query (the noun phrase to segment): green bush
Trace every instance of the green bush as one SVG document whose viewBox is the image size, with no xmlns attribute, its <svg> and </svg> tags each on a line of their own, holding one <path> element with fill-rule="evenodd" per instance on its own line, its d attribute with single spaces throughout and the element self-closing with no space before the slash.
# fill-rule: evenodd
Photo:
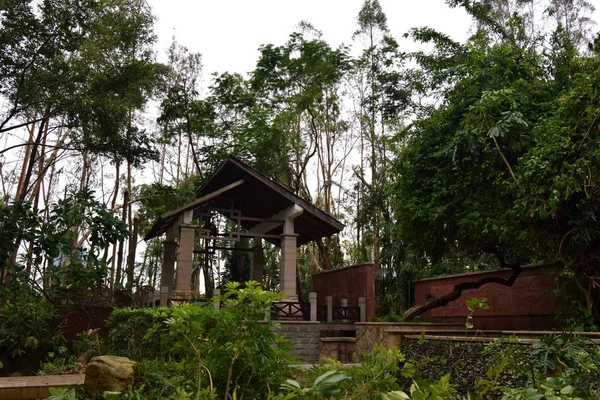
<svg viewBox="0 0 600 400">
<path fill-rule="evenodd" d="M 210 398 L 216 394 L 222 399 L 226 394 L 240 398 L 266 398 L 269 392 L 277 392 L 285 379 L 291 376 L 291 365 L 294 361 L 289 354 L 289 347 L 285 339 L 272 331 L 273 321 L 263 321 L 265 310 L 281 298 L 281 294 L 264 292 L 257 282 L 249 282 L 242 289 L 238 283 L 228 283 L 223 295 L 214 299 L 224 304 L 220 310 L 210 307 L 203 307 L 193 304 L 185 304 L 168 308 L 144 309 L 116 309 L 110 317 L 109 347 L 112 354 L 128 357 L 141 362 L 139 380 L 134 391 L 143 394 L 142 398 L 162 398 L 177 393 L 180 398 L 194 394 Z"/>
<path fill-rule="evenodd" d="M 39 364 L 49 352 L 59 352 L 64 341 L 59 332 L 53 329 L 54 308 L 49 302 L 43 301 L 42 296 L 34 291 L 17 276 L 7 285 L 0 285 L 0 346 L 0 376 L 4 373 L 15 372 L 26 374 L 34 372 Z"/>
<path fill-rule="evenodd" d="M 192 393 L 195 389 L 194 378 L 184 366 L 181 362 L 177 362 L 162 360 L 144 360 L 138 363 L 135 378 L 136 385 L 133 393 L 138 394 L 140 398 L 147 399 L 157 399 L 168 398 L 175 393 L 183 391 L 187 393 Z"/>
<path fill-rule="evenodd" d="M 110 354 L 126 357 L 138 361 L 147 359 L 151 360 L 160 357 L 163 353 L 160 335 L 146 335 L 149 331 L 158 326 L 164 326 L 165 322 L 172 314 L 173 308 L 163 307 L 158 308 L 142 308 L 138 309 L 128 308 L 115 309 L 111 314 L 108 323 L 110 328 L 108 344 Z"/>
</svg>

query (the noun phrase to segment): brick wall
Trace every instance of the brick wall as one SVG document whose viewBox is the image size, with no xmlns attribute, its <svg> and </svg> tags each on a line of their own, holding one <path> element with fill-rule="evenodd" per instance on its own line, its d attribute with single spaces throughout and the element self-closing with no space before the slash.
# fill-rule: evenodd
<svg viewBox="0 0 600 400">
<path fill-rule="evenodd" d="M 469 312 L 466 306 L 466 300 L 475 297 L 479 298 L 485 297 L 490 308 L 486 310 L 477 310 L 472 321 L 476 329 L 535 330 L 543 330 L 561 327 L 555 319 L 557 309 L 553 295 L 555 287 L 555 276 L 550 269 L 542 267 L 530 267 L 522 270 L 512 287 L 491 283 L 476 289 L 465 291 L 459 299 L 444 306 L 424 313 L 421 318 L 447 322 L 464 323 Z M 452 291 L 454 285 L 462 282 L 475 281 L 485 277 L 497 277 L 508 279 L 512 271 L 507 269 L 466 274 L 461 274 L 422 280 L 415 282 L 415 303 L 421 303 L 429 293 L 437 297 Z"/>
<path fill-rule="evenodd" d="M 366 301 L 366 318 L 368 322 L 375 317 L 374 269 L 374 263 L 365 263 L 327 271 L 312 276 L 313 287 L 313 291 L 317 293 L 317 299 L 318 305 L 326 305 L 325 296 L 333 296 L 333 306 L 340 306 L 340 299 L 344 298 L 348 300 L 348 306 L 353 307 L 358 307 L 358 297 L 365 297 Z"/>
<path fill-rule="evenodd" d="M 301 321 L 281 321 L 279 326 L 273 328 L 276 333 L 288 339 L 292 349 L 291 354 L 298 359 L 301 363 L 308 364 L 314 364 L 319 363 L 320 351 L 320 337 L 319 322 Z"/>
</svg>

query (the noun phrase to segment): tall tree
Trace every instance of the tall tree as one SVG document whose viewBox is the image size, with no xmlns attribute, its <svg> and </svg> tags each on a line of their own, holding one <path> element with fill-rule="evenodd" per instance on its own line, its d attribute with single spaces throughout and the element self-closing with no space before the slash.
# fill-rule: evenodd
<svg viewBox="0 0 600 400">
<path fill-rule="evenodd" d="M 381 249 L 389 239 L 389 229 L 385 227 L 386 221 L 390 221 L 390 209 L 385 192 L 391 147 L 390 139 L 395 135 L 403 119 L 402 113 L 408 105 L 410 98 L 405 72 L 402 68 L 404 58 L 395 39 L 390 35 L 385 14 L 377 0 L 365 0 L 357 18 L 358 27 L 353 39 L 363 45 L 363 52 L 354 64 L 355 87 L 358 92 L 358 118 L 361 134 L 360 163 L 355 170 L 358 207 L 355 209 L 356 239 L 362 254 L 360 261 L 373 261 L 377 266 L 381 266 Z"/>
<path fill-rule="evenodd" d="M 198 95 L 198 85 L 202 70 L 201 53 L 192 53 L 185 47 L 178 44 L 174 37 L 172 43 L 167 52 L 169 72 L 165 81 L 165 89 L 166 97 L 161 104 L 161 114 L 157 121 L 164 127 L 164 139 L 177 139 L 177 179 L 183 179 L 181 162 L 188 159 L 181 154 L 182 136 L 187 140 L 187 146 L 191 152 L 195 173 L 201 173 L 202 169 L 196 145 L 197 140 L 194 136 L 192 124 L 193 104 Z"/>
<path fill-rule="evenodd" d="M 83 156 L 83 165 L 80 176 L 80 187 L 87 186 L 95 156 L 107 156 L 118 163 L 125 158 L 129 165 L 136 165 L 156 155 L 145 132 L 135 127 L 135 113 L 141 109 L 153 91 L 153 84 L 162 70 L 153 61 L 152 44 L 155 38 L 152 32 L 153 18 L 145 2 L 137 0 L 76 1 L 67 5 L 64 1 L 51 1 L 4 2 L 0 22 L 0 42 L 3 48 L 0 78 L 1 95 L 7 98 L 10 106 L 0 119 L 1 132 L 14 131 L 28 125 L 31 133 L 23 145 L 28 147 L 16 199 L 20 202 L 37 197 L 47 171 L 54 171 L 54 165 L 60 157 L 59 151 L 73 151 Z M 18 252 L 20 240 L 14 242 L 13 263 Z"/>
<path fill-rule="evenodd" d="M 523 265 L 534 263 L 555 266 L 560 272 L 560 286 L 579 289 L 579 297 L 571 290 L 561 291 L 561 300 L 580 302 L 584 314 L 598 316 L 598 301 L 592 288 L 598 280 L 598 245 L 600 236 L 592 216 L 599 205 L 597 188 L 590 186 L 590 177 L 595 175 L 598 164 L 597 138 L 590 133 L 598 130 L 598 98 L 593 88 L 599 78 L 597 59 L 566 50 L 561 61 L 572 72 L 564 79 L 548 73 L 559 60 L 549 55 L 532 52 L 508 39 L 495 42 L 476 33 L 464 47 L 459 45 L 449 47 L 447 38 L 427 30 L 418 30 L 416 36 L 433 40 L 438 48 L 433 57 L 423 57 L 422 68 L 439 69 L 437 77 L 446 77 L 443 104 L 405 131 L 405 144 L 400 150 L 393 167 L 397 176 L 395 204 L 396 236 L 423 271 L 439 271 L 440 265 L 457 264 L 468 265 L 470 270 L 492 266 L 512 268 L 510 279 L 485 279 L 455 286 L 454 290 L 438 298 L 433 297 L 405 313 L 405 318 L 412 318 L 422 312 L 458 299 L 463 290 L 475 288 L 493 282 L 511 286 L 518 277 Z M 454 49 L 448 57 L 439 57 L 440 49 Z M 568 41 L 558 41 L 554 45 L 569 45 Z M 484 18 L 477 21 L 483 24 L 487 23 Z"/>
</svg>

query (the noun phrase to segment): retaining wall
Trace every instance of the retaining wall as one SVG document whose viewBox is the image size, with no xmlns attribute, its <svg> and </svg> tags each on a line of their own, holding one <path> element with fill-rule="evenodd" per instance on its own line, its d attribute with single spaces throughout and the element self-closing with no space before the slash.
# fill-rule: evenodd
<svg viewBox="0 0 600 400">
<path fill-rule="evenodd" d="M 352 337 L 326 337 L 320 339 L 320 359 L 328 358 L 336 360 L 342 363 L 359 363 L 359 356 L 356 350 L 356 338 Z"/>
<path fill-rule="evenodd" d="M 291 354 L 298 359 L 301 363 L 308 364 L 314 364 L 319 363 L 320 355 L 320 335 L 319 322 L 303 321 L 281 321 L 279 326 L 273 328 L 274 332 L 288 339 L 292 349 Z"/>
<path fill-rule="evenodd" d="M 402 353 L 413 362 L 418 377 L 425 379 L 437 380 L 450 372 L 450 382 L 464 397 L 469 392 L 476 394 L 476 381 L 486 377 L 486 372 L 489 367 L 497 362 L 496 357 L 498 353 L 484 354 L 487 343 L 463 341 L 424 340 L 406 339 L 402 341 Z M 505 373 L 501 375 L 498 384 L 512 387 L 521 386 L 524 382 L 518 376 Z M 498 399 L 502 396 L 500 392 L 494 392 L 486 394 L 485 399 Z M 516 345 L 515 352 L 525 351 L 528 346 Z"/>
<path fill-rule="evenodd" d="M 388 340 L 389 336 L 387 331 L 403 331 L 407 334 L 413 333 L 417 334 L 431 330 L 443 331 L 448 330 L 464 329 L 464 324 L 423 323 L 380 322 L 367 322 L 363 323 L 356 323 L 356 351 L 359 355 L 362 354 L 370 353 L 375 344 L 380 344 L 385 346 L 389 345 Z"/>
</svg>

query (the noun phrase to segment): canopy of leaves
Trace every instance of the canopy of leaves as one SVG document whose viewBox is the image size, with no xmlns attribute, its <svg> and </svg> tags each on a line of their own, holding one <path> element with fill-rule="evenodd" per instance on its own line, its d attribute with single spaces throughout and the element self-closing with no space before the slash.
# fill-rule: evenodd
<svg viewBox="0 0 600 400">
<path fill-rule="evenodd" d="M 464 262 L 470 258 L 469 268 L 475 268 L 483 253 L 498 256 L 498 265 L 505 266 L 538 261 L 558 265 L 582 288 L 597 278 L 600 267 L 600 237 L 596 217 L 600 204 L 600 190 L 596 184 L 600 166 L 599 107 L 600 64 L 598 58 L 578 54 L 567 36 L 562 34 L 560 26 L 550 42 L 551 52 L 540 54 L 506 40 L 490 41 L 488 37 L 477 34 L 464 46 L 453 44 L 444 37 L 425 30 L 416 31 L 416 38 L 432 40 L 437 44 L 434 56 L 419 56 L 426 71 L 445 87 L 443 103 L 424 118 L 416 121 L 401 137 L 404 143 L 395 162 L 397 237 L 421 265 L 433 267 L 449 260 Z M 588 301 L 587 308 L 596 309 L 585 288 L 582 294 Z"/>
<path fill-rule="evenodd" d="M 147 5 L 137 0 L 107 0 L 95 1 L 81 0 L 68 3 L 53 0 L 41 2 L 4 0 L 0 8 L 0 44 L 2 51 L 0 62 L 0 95 L 10 100 L 10 107 L 0 118 L 0 129 L 9 129 L 19 125 L 15 120 L 57 119 L 56 125 L 72 128 L 79 134 L 73 136 L 73 145 L 99 153 L 105 153 L 118 158 L 128 158 L 135 163 L 145 158 L 156 157 L 142 131 L 132 132 L 127 129 L 131 124 L 133 110 L 140 110 L 154 90 L 156 80 L 164 70 L 153 62 L 151 46 L 155 40 L 153 32 L 153 18 Z M 121 140 L 128 133 L 141 137 L 137 141 Z"/>
</svg>

